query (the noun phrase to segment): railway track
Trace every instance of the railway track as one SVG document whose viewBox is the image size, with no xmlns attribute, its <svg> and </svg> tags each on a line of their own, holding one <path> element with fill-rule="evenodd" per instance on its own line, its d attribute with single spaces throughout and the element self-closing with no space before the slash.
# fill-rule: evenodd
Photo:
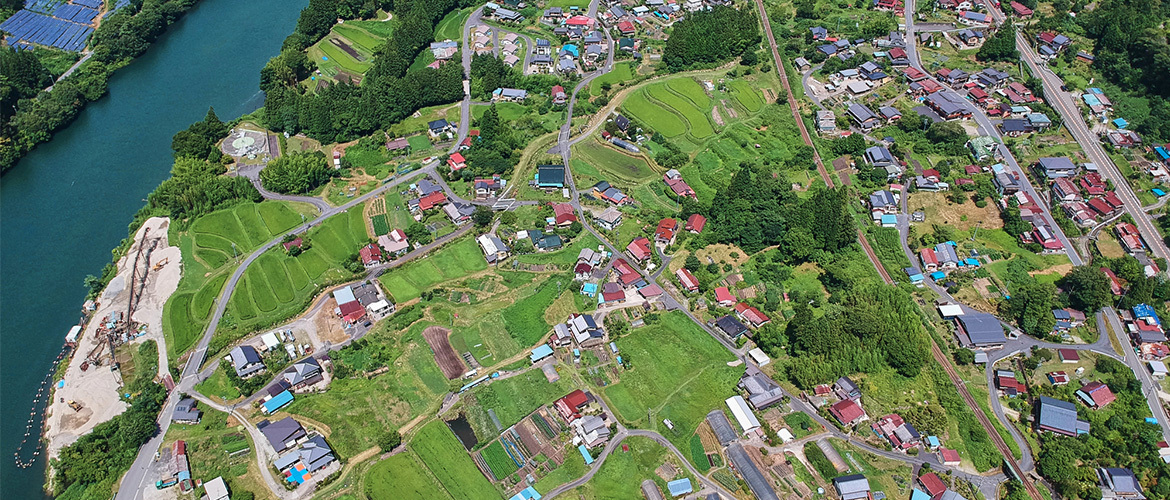
<svg viewBox="0 0 1170 500">
<path fill-rule="evenodd" d="M 1025 474 L 1001 435 L 997 432 L 989 418 L 968 391 L 964 382 L 958 375 L 953 366 L 932 338 L 931 343 L 932 354 L 935 359 L 942 367 L 964 401 L 975 415 L 993 443 L 1003 456 L 1005 461 L 1012 470 L 1015 476 L 1020 479 L 1025 489 L 1033 500 L 1042 500 L 1043 498 L 1034 484 Z"/>
</svg>

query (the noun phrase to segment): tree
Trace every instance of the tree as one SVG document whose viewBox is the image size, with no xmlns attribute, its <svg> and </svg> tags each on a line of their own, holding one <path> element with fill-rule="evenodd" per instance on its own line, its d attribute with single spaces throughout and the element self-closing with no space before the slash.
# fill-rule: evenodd
<svg viewBox="0 0 1170 500">
<path fill-rule="evenodd" d="M 702 265 L 700 261 L 696 256 L 692 254 L 687 257 L 685 261 L 684 267 L 689 271 L 693 273 L 698 272 Z"/>
<path fill-rule="evenodd" d="M 975 355 L 974 352 L 968 349 L 958 349 L 953 352 L 953 357 L 956 363 L 960 365 L 969 365 L 973 363 L 975 359 Z"/>
<path fill-rule="evenodd" d="M 759 22 L 754 9 L 737 9 L 725 6 L 716 6 L 710 10 L 691 13 L 673 25 L 672 31 L 664 47 L 662 61 L 673 71 L 678 71 L 691 66 L 704 65 L 726 61 L 744 53 L 747 48 L 760 44 Z"/>
<path fill-rule="evenodd" d="M 377 444 L 383 452 L 388 452 L 396 448 L 401 444 L 402 440 L 400 432 L 396 430 L 388 431 L 378 437 Z"/>
<path fill-rule="evenodd" d="M 476 227 L 481 229 L 491 225 L 493 218 L 493 213 L 491 209 L 481 205 L 476 207 L 472 215 L 472 219 L 476 226 Z"/>
<path fill-rule="evenodd" d="M 428 244 L 433 240 L 433 236 L 423 223 L 415 222 L 405 228 L 404 233 L 408 240 L 420 244 Z"/>
<path fill-rule="evenodd" d="M 1015 38 L 1016 28 L 1010 20 L 1006 24 L 1002 25 L 996 33 L 984 43 L 976 53 L 976 59 L 987 62 L 992 61 L 1015 61 L 1019 59 L 1019 54 L 1016 44 Z"/>
<path fill-rule="evenodd" d="M 318 150 L 310 153 L 292 152 L 269 163 L 260 173 L 261 180 L 265 188 L 275 192 L 287 194 L 306 194 L 330 179 L 331 173 L 324 154 Z"/>
<path fill-rule="evenodd" d="M 1097 266 L 1088 265 L 1074 267 L 1069 274 L 1062 278 L 1058 283 L 1060 287 L 1068 292 L 1071 306 L 1085 312 L 1094 312 L 1110 304 L 1112 300 L 1111 282 L 1108 276 Z"/>
</svg>

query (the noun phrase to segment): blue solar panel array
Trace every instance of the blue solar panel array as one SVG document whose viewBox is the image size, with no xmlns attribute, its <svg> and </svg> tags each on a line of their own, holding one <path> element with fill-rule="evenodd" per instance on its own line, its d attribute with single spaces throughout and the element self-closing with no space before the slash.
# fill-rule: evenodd
<svg viewBox="0 0 1170 500">
<path fill-rule="evenodd" d="M 98 9 L 102 6 L 103 0 L 73 0 L 72 3 L 86 7 Z"/>
<path fill-rule="evenodd" d="M 21 10 L 0 24 L 0 29 L 11 34 L 8 38 L 8 44 L 13 46 L 15 42 L 23 42 L 54 47 L 69 51 L 81 51 L 86 46 L 87 38 L 94 30 L 90 26 L 26 10 Z M 77 7 L 86 10 L 91 10 L 96 17 L 95 10 Z"/>
<path fill-rule="evenodd" d="M 81 24 L 90 24 L 98 14 L 97 10 L 72 4 L 62 4 L 51 14 L 56 18 L 71 21 Z"/>
<path fill-rule="evenodd" d="M 52 14 L 56 7 L 64 2 L 64 0 L 25 0 L 25 8 L 32 11 L 47 14 Z"/>
</svg>

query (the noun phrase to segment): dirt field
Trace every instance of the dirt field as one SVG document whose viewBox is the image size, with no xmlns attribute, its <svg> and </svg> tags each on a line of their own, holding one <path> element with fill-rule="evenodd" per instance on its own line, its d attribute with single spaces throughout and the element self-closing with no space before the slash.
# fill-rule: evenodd
<svg viewBox="0 0 1170 500">
<path fill-rule="evenodd" d="M 330 297 L 320 309 L 321 313 L 317 314 L 314 319 L 314 323 L 318 339 L 323 342 L 329 342 L 332 344 L 339 344 L 348 339 L 348 336 L 343 330 L 340 323 L 331 312 L 337 307 L 335 299 Z"/>
<path fill-rule="evenodd" d="M 918 192 L 910 195 L 908 202 L 909 211 L 921 210 L 925 212 L 926 218 L 925 224 L 946 224 L 961 230 L 968 230 L 977 226 L 977 222 L 982 222 L 981 229 L 995 229 L 1002 228 L 1003 224 L 998 211 L 994 204 L 989 203 L 983 208 L 976 207 L 974 202 L 968 201 L 962 204 L 953 204 L 948 201 L 945 193 Z"/>
<path fill-rule="evenodd" d="M 448 338 L 450 330 L 445 328 L 432 326 L 424 330 L 423 335 L 433 351 L 436 362 L 448 379 L 457 379 L 465 373 L 466 367 L 463 361 L 450 345 Z"/>
<path fill-rule="evenodd" d="M 1116 258 L 1126 256 L 1125 252 L 1114 236 L 1107 231 L 1102 231 L 1098 233 L 1098 238 L 1096 245 L 1102 256 L 1108 258 Z"/>
<path fill-rule="evenodd" d="M 711 114 L 712 112 L 712 117 L 714 121 L 718 126 L 722 127 L 725 124 L 719 112 L 718 105 L 712 108 Z"/>
<path fill-rule="evenodd" d="M 1067 274 L 1071 271 L 1073 267 L 1071 263 L 1065 263 L 1045 269 L 1036 271 L 1030 271 L 1029 275 L 1033 276 L 1056 273 L 1062 275 L 1062 276 Z"/>
</svg>

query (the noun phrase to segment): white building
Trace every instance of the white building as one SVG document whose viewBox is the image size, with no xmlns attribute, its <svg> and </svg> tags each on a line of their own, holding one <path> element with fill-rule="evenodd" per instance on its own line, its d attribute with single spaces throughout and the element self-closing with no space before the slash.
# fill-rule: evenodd
<svg viewBox="0 0 1170 500">
<path fill-rule="evenodd" d="M 751 410 L 744 399 L 737 395 L 725 400 L 726 404 L 728 405 L 740 426 L 744 431 L 745 434 L 761 427 L 760 423 Z"/>
</svg>

